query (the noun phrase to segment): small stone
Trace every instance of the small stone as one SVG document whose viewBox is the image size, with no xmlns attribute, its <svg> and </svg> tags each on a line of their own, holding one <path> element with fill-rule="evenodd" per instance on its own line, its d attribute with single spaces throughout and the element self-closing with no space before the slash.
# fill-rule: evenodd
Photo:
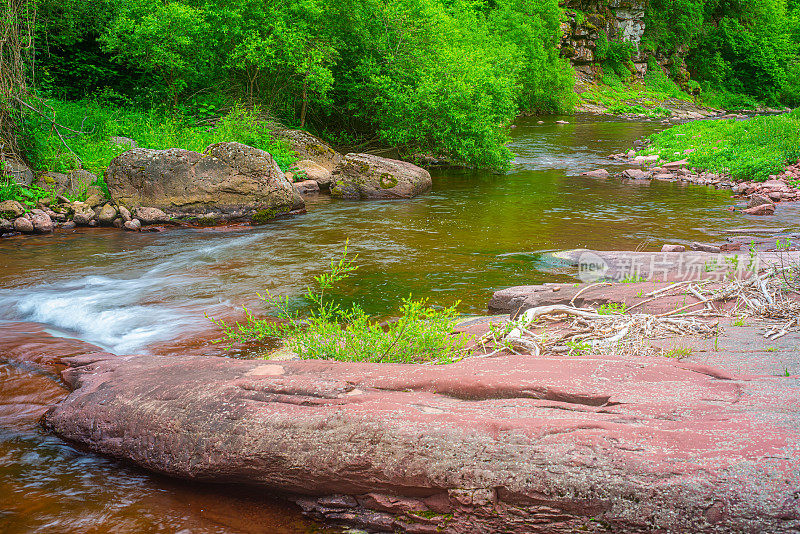
<svg viewBox="0 0 800 534">
<path fill-rule="evenodd" d="M 121 217 L 117 217 L 117 218 L 113 220 L 112 225 L 116 228 L 121 229 L 126 221 L 124 221 Z"/>
<path fill-rule="evenodd" d="M 91 208 L 93 208 L 99 206 L 103 201 L 101 197 L 100 196 L 96 194 L 92 194 L 83 202 Z"/>
<path fill-rule="evenodd" d="M 668 173 L 660 173 L 653 175 L 653 179 L 658 180 L 673 180 L 676 178 L 675 175 Z"/>
<path fill-rule="evenodd" d="M 775 204 L 762 204 L 757 206 L 752 207 L 742 210 L 743 213 L 751 215 L 756 215 L 760 216 L 773 215 L 775 211 Z"/>
<path fill-rule="evenodd" d="M 635 150 L 630 150 L 626 153 L 626 157 L 631 159 L 635 157 L 636 153 Z"/>
<path fill-rule="evenodd" d="M 565 125 L 570 123 L 567 121 L 562 120 L 558 120 L 554 122 L 556 123 L 554 124 L 560 124 Z"/>
<path fill-rule="evenodd" d="M 771 199 L 766 196 L 759 194 L 753 194 L 748 201 L 747 208 L 753 208 L 762 205 L 772 205 L 773 203 Z"/>
<path fill-rule="evenodd" d="M 0 233 L 6 233 L 14 231 L 14 222 L 6 219 L 0 218 Z"/>
<path fill-rule="evenodd" d="M 659 155 L 643 155 L 641 156 L 637 156 L 634 158 L 634 162 L 644 164 L 648 163 L 652 163 L 659 160 Z"/>
<path fill-rule="evenodd" d="M 102 225 L 111 225 L 117 217 L 117 210 L 114 206 L 109 203 L 100 208 L 98 215 L 97 213 L 99 223 Z"/>
<path fill-rule="evenodd" d="M 95 212 L 86 204 L 82 202 L 74 202 L 71 207 L 74 211 L 73 220 L 78 226 L 87 226 L 95 219 Z"/>
<path fill-rule="evenodd" d="M 119 209 L 119 213 L 122 218 L 125 222 L 130 221 L 132 218 L 130 211 L 124 206 L 120 205 L 118 209 Z"/>
<path fill-rule="evenodd" d="M 779 191 L 771 191 L 768 193 L 768 197 L 773 201 L 780 201 L 783 196 L 783 193 Z"/>
<path fill-rule="evenodd" d="M 167 214 L 158 208 L 150 207 L 139 207 L 134 210 L 133 217 L 139 220 L 143 225 L 169 222 L 170 218 Z"/>
<path fill-rule="evenodd" d="M 314 180 L 307 180 L 303 181 L 294 183 L 294 185 L 301 194 L 305 194 L 318 193 L 320 190 L 319 184 Z"/>
<path fill-rule="evenodd" d="M 51 219 L 44 211 L 36 209 L 32 211 L 29 217 L 34 228 L 37 233 L 49 233 L 53 231 L 54 225 Z"/>
<path fill-rule="evenodd" d="M 649 175 L 645 172 L 639 169 L 625 169 L 622 174 L 623 178 L 638 180 L 647 179 Z"/>
<path fill-rule="evenodd" d="M 673 170 L 674 169 L 678 169 L 686 166 L 689 164 L 688 160 L 684 159 L 683 160 L 675 161 L 663 164 L 662 166 L 667 169 Z"/>
<path fill-rule="evenodd" d="M 686 248 L 684 245 L 666 244 L 661 247 L 661 252 L 685 252 Z"/>
<path fill-rule="evenodd" d="M 32 221 L 26 217 L 20 217 L 14 220 L 14 230 L 18 232 L 25 233 L 34 233 L 35 229 Z"/>
<path fill-rule="evenodd" d="M 691 250 L 698 251 L 713 253 L 719 253 L 721 250 L 719 246 L 709 245 L 695 242 L 690 245 Z"/>
<path fill-rule="evenodd" d="M 124 230 L 133 231 L 139 231 L 141 228 L 141 222 L 137 219 L 132 219 L 134 220 L 126 221 L 123 226 Z"/>
<path fill-rule="evenodd" d="M 727 252 L 740 251 L 741 249 L 741 243 L 724 243 L 719 246 L 721 252 Z"/>
<path fill-rule="evenodd" d="M 596 178 L 606 178 L 610 176 L 610 172 L 605 169 L 598 169 L 590 171 L 582 173 L 581 172 L 581 176 L 586 176 Z"/>
<path fill-rule="evenodd" d="M 73 221 L 66 221 L 60 225 L 60 228 L 67 230 L 76 228 L 77 224 Z"/>
</svg>

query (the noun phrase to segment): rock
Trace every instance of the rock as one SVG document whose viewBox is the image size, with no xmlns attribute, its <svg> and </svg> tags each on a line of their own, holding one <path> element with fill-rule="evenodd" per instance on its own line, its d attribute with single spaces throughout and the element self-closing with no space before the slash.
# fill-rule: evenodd
<svg viewBox="0 0 800 534">
<path fill-rule="evenodd" d="M 157 208 L 151 207 L 137 207 L 133 213 L 133 217 L 139 221 L 144 225 L 165 223 L 170 221 L 170 217 L 163 211 Z"/>
<path fill-rule="evenodd" d="M 14 229 L 16 232 L 27 233 L 32 233 L 36 230 L 33 223 L 29 218 L 23 216 L 18 218 L 14 220 Z"/>
<path fill-rule="evenodd" d="M 586 176 L 596 178 L 606 178 L 610 176 L 610 173 L 605 169 L 598 169 L 590 171 L 582 173 L 581 172 L 581 176 Z"/>
<path fill-rule="evenodd" d="M 32 185 L 34 181 L 34 176 L 32 170 L 24 163 L 16 159 L 8 159 L 0 158 L 0 168 L 2 168 L 2 174 L 0 177 L 10 177 L 11 180 L 19 185 L 28 186 Z"/>
<path fill-rule="evenodd" d="M 684 245 L 668 244 L 666 244 L 662 246 L 661 251 L 664 252 L 685 252 L 686 248 Z"/>
<path fill-rule="evenodd" d="M 88 226 L 95 219 L 96 215 L 92 208 L 82 202 L 74 202 L 72 206 L 73 211 L 74 209 L 73 220 L 78 226 Z"/>
<path fill-rule="evenodd" d="M 653 175 L 653 179 L 658 180 L 672 180 L 676 179 L 675 175 L 668 173 L 658 173 Z"/>
<path fill-rule="evenodd" d="M 769 199 L 775 202 L 780 201 L 783 197 L 784 195 L 785 194 L 779 191 L 770 191 L 768 194 Z"/>
<path fill-rule="evenodd" d="M 720 247 L 718 246 L 711 245 L 694 242 L 690 245 L 691 250 L 712 253 L 720 253 L 721 251 Z"/>
<path fill-rule="evenodd" d="M 741 243 L 724 243 L 719 246 L 721 252 L 729 252 L 740 251 L 741 249 Z"/>
<path fill-rule="evenodd" d="M 625 169 L 622 173 L 622 177 L 628 179 L 641 180 L 649 178 L 649 173 L 645 172 L 640 169 Z"/>
<path fill-rule="evenodd" d="M 357 199 L 386 199 L 411 198 L 427 191 L 433 186 L 430 174 L 425 170 L 413 164 L 368 154 L 349 153 L 332 172 L 331 195 L 338 198 Z"/>
<path fill-rule="evenodd" d="M 14 218 L 19 217 L 25 214 L 26 210 L 22 204 L 16 201 L 12 200 L 8 200 L 0 202 L 0 215 L 9 218 Z"/>
<path fill-rule="evenodd" d="M 755 194 L 750 197 L 748 201 L 747 208 L 752 208 L 763 205 L 773 205 L 773 202 L 766 196 L 758 194 Z"/>
<path fill-rule="evenodd" d="M 569 122 L 564 120 L 556 120 L 555 123 L 556 124 L 566 125 L 570 123 Z"/>
<path fill-rule="evenodd" d="M 626 153 L 626 157 L 630 159 L 633 159 L 636 155 L 636 154 L 635 150 L 630 150 Z"/>
<path fill-rule="evenodd" d="M 342 159 L 342 155 L 335 150 L 322 140 L 305 131 L 283 128 L 278 126 L 273 129 L 270 135 L 277 139 L 281 139 L 287 141 L 298 157 L 299 160 L 310 160 L 323 167 L 329 170 L 333 170 Z"/>
<path fill-rule="evenodd" d="M 226 214 L 239 214 L 259 211 L 272 213 L 276 216 L 304 206 L 303 198 L 286 178 L 272 156 L 267 152 L 238 143 L 218 143 L 207 148 L 203 154 L 180 149 L 161 150 L 132 149 L 115 158 L 109 166 L 106 177 L 112 198 L 129 206 L 151 206 L 166 212 L 194 215 L 214 211 Z"/>
<path fill-rule="evenodd" d="M 296 172 L 296 174 L 304 174 L 308 180 L 314 180 L 319 185 L 319 189 L 324 190 L 329 190 L 331 182 L 331 170 L 328 169 L 310 160 L 302 160 L 295 163 L 292 167 Z"/>
<path fill-rule="evenodd" d="M 113 220 L 112 225 L 114 227 L 119 229 L 123 228 L 125 222 L 126 222 L 123 218 L 119 217 L 118 217 Z"/>
<path fill-rule="evenodd" d="M 132 218 L 130 211 L 124 206 L 123 205 L 119 205 L 118 210 L 119 208 L 119 213 L 122 219 L 126 222 L 131 220 Z"/>
<path fill-rule="evenodd" d="M 640 156 L 636 156 L 633 162 L 643 164 L 651 163 L 655 162 L 659 160 L 659 155 L 644 155 Z"/>
<path fill-rule="evenodd" d="M 74 391 L 44 415 L 45 427 L 61 437 L 103 455 L 124 459 L 151 471 L 200 482 L 256 486 L 293 496 L 306 510 L 385 532 L 513 532 L 540 533 L 595 532 L 790 532 L 800 530 L 800 460 L 795 452 L 800 449 L 800 408 L 794 380 L 771 376 L 738 376 L 716 367 L 660 357 L 615 355 L 519 356 L 467 359 L 451 365 L 379 364 L 305 360 L 280 363 L 205 356 L 122 356 L 92 353 L 70 358 L 63 379 Z"/>
<path fill-rule="evenodd" d="M 61 224 L 60 223 L 60 228 L 67 230 L 72 229 L 73 229 L 77 226 L 75 222 L 73 221 L 67 221 Z"/>
<path fill-rule="evenodd" d="M 139 231 L 141 228 L 141 223 L 138 219 L 134 219 L 129 221 L 124 222 L 123 228 L 126 230 L 131 231 Z"/>
<path fill-rule="evenodd" d="M 118 213 L 117 209 L 110 203 L 106 203 L 99 211 L 97 215 L 98 221 L 101 225 L 111 225 L 117 217 Z"/>
<path fill-rule="evenodd" d="M 34 228 L 36 233 L 49 233 L 53 231 L 54 225 L 50 217 L 43 211 L 38 209 L 33 209 L 29 215 L 29 218 Z"/>
<path fill-rule="evenodd" d="M 110 138 L 109 141 L 114 144 L 121 146 L 128 150 L 138 148 L 138 145 L 136 141 L 132 139 L 127 137 L 116 136 Z"/>
<path fill-rule="evenodd" d="M 94 208 L 98 206 L 104 202 L 101 196 L 94 194 L 88 196 L 84 203 L 90 207 L 90 208 Z"/>
<path fill-rule="evenodd" d="M 743 213 L 750 215 L 759 215 L 757 216 L 773 215 L 775 211 L 775 204 L 762 204 L 753 207 L 747 208 L 742 210 Z"/>
<path fill-rule="evenodd" d="M 760 184 L 763 188 L 771 190 L 787 190 L 789 187 L 787 183 L 781 180 L 774 179 L 770 179 Z"/>
<path fill-rule="evenodd" d="M 320 190 L 320 186 L 316 181 L 312 180 L 306 180 L 301 182 L 297 182 L 294 184 L 298 191 L 302 194 L 307 194 L 318 193 Z"/>
<path fill-rule="evenodd" d="M 686 166 L 689 164 L 688 160 L 684 159 L 683 160 L 675 161 L 666 163 L 661 166 L 665 168 L 667 169 L 672 170 L 673 170 L 681 168 Z"/>
<path fill-rule="evenodd" d="M 14 222 L 8 219 L 0 218 L 0 234 L 5 233 L 14 232 Z"/>
</svg>

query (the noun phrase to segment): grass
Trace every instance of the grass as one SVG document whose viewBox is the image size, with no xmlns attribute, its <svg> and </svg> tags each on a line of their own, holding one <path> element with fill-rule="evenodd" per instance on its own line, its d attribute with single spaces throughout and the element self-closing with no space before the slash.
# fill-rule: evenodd
<svg viewBox="0 0 800 534">
<path fill-rule="evenodd" d="M 680 359 L 688 357 L 692 355 L 693 351 L 692 347 L 673 347 L 673 348 L 663 351 L 663 356 L 670 358 Z"/>
<path fill-rule="evenodd" d="M 625 314 L 627 310 L 627 305 L 623 303 L 612 302 L 601 305 L 597 312 L 598 314 L 603 315 L 618 315 Z"/>
<path fill-rule="evenodd" d="M 307 289 L 304 299 L 313 308 L 309 314 L 302 317 L 292 310 L 289 299 L 268 293 L 262 298 L 272 310 L 277 320 L 257 318 L 245 308 L 247 320 L 230 325 L 221 320 L 210 318 L 223 332 L 223 340 L 231 345 L 236 343 L 281 341 L 302 358 L 331 360 L 406 363 L 450 363 L 460 360 L 470 352 L 465 348 L 469 339 L 465 334 L 452 335 L 457 319 L 455 305 L 448 308 L 433 308 L 424 300 L 404 299 L 401 303 L 400 318 L 387 324 L 376 322 L 357 305 L 345 309 L 326 296 L 326 292 L 356 271 L 355 258 L 348 260 L 346 244 L 341 259 L 332 261 L 328 272 L 315 277 L 316 287 Z"/>
<path fill-rule="evenodd" d="M 800 109 L 786 114 L 756 117 L 743 121 L 729 120 L 695 121 L 670 128 L 651 137 L 652 144 L 638 153 L 643 155 L 658 154 L 663 160 L 670 161 L 687 158 L 690 166 L 700 169 L 732 175 L 733 179 L 763 181 L 770 175 L 780 173 L 787 162 L 800 159 Z M 683 153 L 688 150 L 693 150 L 689 155 Z"/>
<path fill-rule="evenodd" d="M 215 123 L 198 123 L 196 118 L 179 114 L 165 116 L 162 112 L 144 112 L 90 100 L 71 102 L 48 100 L 44 103 L 50 107 L 57 123 L 83 134 L 77 134 L 64 128 L 59 130 L 75 156 L 66 149 L 51 125 L 46 119 L 31 112 L 26 115 L 22 133 L 23 149 L 36 171 L 66 172 L 79 166 L 75 154 L 82 162 L 83 168 L 101 177 L 110 161 L 128 148 L 110 142 L 110 137 L 127 137 L 133 139 L 139 147 L 153 149 L 181 148 L 201 152 L 209 145 L 223 141 L 239 142 L 270 152 L 284 171 L 296 160 L 287 144 L 273 141 L 268 127 L 259 118 L 259 110 L 249 111 L 238 105 Z"/>
</svg>

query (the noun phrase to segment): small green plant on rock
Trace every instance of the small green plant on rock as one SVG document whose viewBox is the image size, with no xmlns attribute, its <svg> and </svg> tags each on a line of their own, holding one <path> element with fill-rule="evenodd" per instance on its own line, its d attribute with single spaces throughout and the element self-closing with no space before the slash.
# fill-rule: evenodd
<svg viewBox="0 0 800 534">
<path fill-rule="evenodd" d="M 627 309 L 627 304 L 613 302 L 604 304 L 599 308 L 597 313 L 601 315 L 621 315 L 626 313 Z"/>
<path fill-rule="evenodd" d="M 456 321 L 456 305 L 439 309 L 428 305 L 426 300 L 402 299 L 400 318 L 385 325 L 375 321 L 358 305 L 346 308 L 327 297 L 326 292 L 353 274 L 359 268 L 353 263 L 358 256 L 347 258 L 347 244 L 344 253 L 338 261 L 332 261 L 328 272 L 315 277 L 316 287 L 309 287 L 303 297 L 311 306 L 310 314 L 303 317 L 291 310 L 288 297 L 272 295 L 269 291 L 265 296 L 257 295 L 275 311 L 275 319 L 259 319 L 245 308 L 246 320 L 230 325 L 222 320 L 208 318 L 222 329 L 224 335 L 222 340 L 231 344 L 279 339 L 302 358 L 353 361 L 409 363 L 431 362 L 436 363 L 453 363 L 468 354 L 466 334 L 452 334 Z"/>
<path fill-rule="evenodd" d="M 567 355 L 568 356 L 574 355 L 578 356 L 582 356 L 588 354 L 592 347 L 590 343 L 581 341 L 568 341 L 564 344 L 570 349 Z"/>
</svg>

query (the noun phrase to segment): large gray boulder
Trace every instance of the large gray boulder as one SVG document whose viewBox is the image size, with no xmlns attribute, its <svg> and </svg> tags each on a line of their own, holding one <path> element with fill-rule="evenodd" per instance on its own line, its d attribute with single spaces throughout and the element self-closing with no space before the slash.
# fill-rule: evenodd
<svg viewBox="0 0 800 534">
<path fill-rule="evenodd" d="M 210 211 L 235 216 L 256 212 L 275 216 L 305 206 L 302 197 L 286 178 L 269 152 L 238 143 L 218 143 L 207 148 L 203 154 L 181 149 L 155 150 L 136 148 L 123 153 L 112 161 L 107 170 L 106 179 L 112 198 L 118 202 L 132 207 L 139 206 L 156 207 L 170 214 L 206 214 Z"/>
<path fill-rule="evenodd" d="M 331 195 L 338 198 L 357 199 L 387 199 L 410 198 L 428 191 L 432 186 L 432 180 L 428 171 L 410 163 L 381 157 L 369 154 L 359 154 L 351 153 L 346 155 L 332 173 Z"/>
</svg>

